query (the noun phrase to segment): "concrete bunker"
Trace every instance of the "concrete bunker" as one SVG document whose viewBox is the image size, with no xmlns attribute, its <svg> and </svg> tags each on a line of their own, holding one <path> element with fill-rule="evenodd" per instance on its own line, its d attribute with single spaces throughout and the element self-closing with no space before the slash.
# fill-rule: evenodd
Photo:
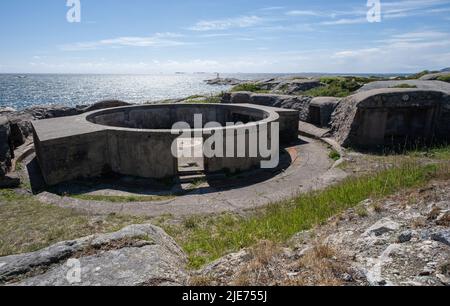
<svg viewBox="0 0 450 306">
<path fill-rule="evenodd" d="M 386 147 L 394 149 L 402 149 L 434 143 L 450 141 L 450 129 L 448 122 L 450 115 L 450 98 L 445 92 L 410 89 L 382 89 L 380 90 L 373 90 L 351 96 L 341 102 L 333 115 L 332 126 L 335 137 L 343 146 L 367 149 L 382 149 Z"/>
<path fill-rule="evenodd" d="M 280 116 L 275 108 L 249 105 L 199 104 L 158 104 L 112 108 L 76 116 L 45 120 L 33 122 L 36 155 L 46 184 L 52 185 L 80 178 L 97 177 L 109 172 L 130 176 L 155 179 L 178 176 L 180 171 L 178 158 L 172 154 L 172 145 L 181 136 L 172 133 L 173 124 L 181 121 L 187 123 L 190 127 L 179 131 L 193 135 L 198 132 L 204 140 L 220 129 L 224 136 L 227 132 L 243 136 L 247 147 L 261 136 L 259 127 L 265 126 L 270 130 L 275 123 L 285 126 L 294 122 L 280 122 Z M 260 167 L 261 161 L 266 160 L 262 156 L 250 157 L 248 148 L 245 156 L 225 157 L 202 157 L 201 171 L 212 173 L 223 171 L 244 171 Z M 203 129 L 195 129 L 195 115 L 201 115 Z M 223 127 L 207 128 L 203 125 L 209 122 L 219 122 Z M 231 126 L 224 126 L 230 122 L 239 124 Z M 227 143 L 224 138 L 223 147 L 227 150 Z M 271 144 L 269 131 L 267 142 Z M 298 121 L 294 130 L 298 131 Z M 255 132 L 248 127 L 256 127 Z"/>
<path fill-rule="evenodd" d="M 339 98 L 329 97 L 316 97 L 311 100 L 309 107 L 308 120 L 306 121 L 320 127 L 328 127 L 330 122 L 331 116 L 338 104 L 340 100 Z"/>
</svg>

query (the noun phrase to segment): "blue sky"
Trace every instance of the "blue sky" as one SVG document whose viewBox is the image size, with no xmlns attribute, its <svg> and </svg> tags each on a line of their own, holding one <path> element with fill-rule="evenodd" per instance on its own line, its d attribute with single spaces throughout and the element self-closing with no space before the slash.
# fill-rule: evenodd
<svg viewBox="0 0 450 306">
<path fill-rule="evenodd" d="M 367 0 L 332 1 L 272 0 L 170 0 L 160 1 L 138 0 L 81 0 L 81 23 L 68 23 L 66 17 L 67 11 L 66 0 L 2 0 L 0 4 L 0 72 L 91 73 L 152 73 L 181 71 L 190 72 L 200 71 L 211 72 L 333 72 L 366 73 L 413 72 L 425 69 L 440 69 L 450 66 L 450 0 L 381 0 L 381 23 L 371 23 L 367 21 Z"/>
</svg>

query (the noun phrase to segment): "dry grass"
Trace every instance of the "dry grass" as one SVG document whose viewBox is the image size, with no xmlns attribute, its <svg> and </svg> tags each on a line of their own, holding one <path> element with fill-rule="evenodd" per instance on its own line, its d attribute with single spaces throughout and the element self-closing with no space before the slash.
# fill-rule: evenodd
<svg viewBox="0 0 450 306">
<path fill-rule="evenodd" d="M 276 284 L 276 274 L 282 269 L 278 265 L 276 258 L 280 256 L 281 252 L 281 247 L 277 244 L 271 241 L 263 240 L 249 250 L 251 259 L 238 273 L 232 284 L 236 286 L 253 286 L 257 285 L 262 286 L 272 285 Z"/>
<path fill-rule="evenodd" d="M 300 271 L 299 276 L 289 281 L 289 285 L 308 285 L 331 286 L 340 286 L 344 284 L 343 275 L 351 275 L 351 271 L 349 269 L 348 260 L 338 253 L 335 249 L 328 245 L 318 242 L 299 260 L 299 267 Z"/>
</svg>

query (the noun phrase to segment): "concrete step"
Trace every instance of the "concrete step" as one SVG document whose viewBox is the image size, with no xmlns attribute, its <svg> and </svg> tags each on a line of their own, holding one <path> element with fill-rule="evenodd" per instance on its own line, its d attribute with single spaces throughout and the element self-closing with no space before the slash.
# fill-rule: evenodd
<svg viewBox="0 0 450 306">
<path fill-rule="evenodd" d="M 180 184 L 185 184 L 197 182 L 202 180 L 206 180 L 206 177 L 204 173 L 182 173 L 184 174 L 180 174 L 178 180 Z"/>
</svg>

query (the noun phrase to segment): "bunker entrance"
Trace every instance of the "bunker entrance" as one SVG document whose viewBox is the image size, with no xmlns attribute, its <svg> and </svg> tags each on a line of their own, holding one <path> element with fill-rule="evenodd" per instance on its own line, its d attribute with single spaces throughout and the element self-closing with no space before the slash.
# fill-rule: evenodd
<svg viewBox="0 0 450 306">
<path fill-rule="evenodd" d="M 400 110 L 390 111 L 387 115 L 385 133 L 385 143 L 394 145 L 403 144 L 415 145 L 424 144 L 423 142 L 431 137 L 433 128 L 433 119 L 434 109 L 430 108 L 417 109 L 413 108 L 398 109 Z"/>
<path fill-rule="evenodd" d="M 194 173 L 203 173 L 205 170 L 205 165 L 203 153 L 203 138 L 177 138 L 178 160 L 178 172 L 180 175 Z"/>
</svg>

